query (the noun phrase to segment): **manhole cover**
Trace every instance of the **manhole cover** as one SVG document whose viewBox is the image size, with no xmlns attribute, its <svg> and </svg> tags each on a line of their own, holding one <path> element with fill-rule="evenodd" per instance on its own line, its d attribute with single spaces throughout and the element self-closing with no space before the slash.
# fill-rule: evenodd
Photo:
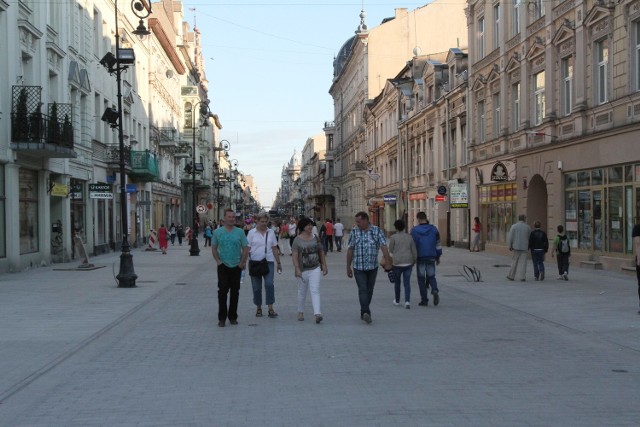
<svg viewBox="0 0 640 427">
<path fill-rule="evenodd" d="M 176 285 L 180 286 L 184 286 L 187 284 L 184 282 L 179 282 L 177 283 L 176 284 Z"/>
<path fill-rule="evenodd" d="M 626 373 L 629 371 L 622 369 L 613 369 L 612 372 L 619 373 Z"/>
<path fill-rule="evenodd" d="M 258 325 L 255 323 L 251 324 L 246 325 L 249 326 L 254 327 Z"/>
<path fill-rule="evenodd" d="M 510 265 L 504 264 L 495 264 L 497 265 L 492 265 L 497 268 L 506 267 L 510 267 Z"/>
</svg>

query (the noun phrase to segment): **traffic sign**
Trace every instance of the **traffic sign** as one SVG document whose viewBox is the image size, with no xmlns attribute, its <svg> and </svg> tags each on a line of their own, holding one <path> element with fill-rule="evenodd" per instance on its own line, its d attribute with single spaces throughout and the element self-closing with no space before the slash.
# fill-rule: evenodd
<svg viewBox="0 0 640 427">
<path fill-rule="evenodd" d="M 446 196 L 442 195 L 436 195 L 435 197 L 435 201 L 438 202 L 442 202 L 446 201 Z"/>
<path fill-rule="evenodd" d="M 447 194 L 447 187 L 443 185 L 441 185 L 437 187 L 437 193 L 442 196 L 443 196 Z"/>
<path fill-rule="evenodd" d="M 198 205 L 196 209 L 197 213 L 202 214 L 206 213 L 207 211 L 207 207 L 204 205 Z"/>
</svg>

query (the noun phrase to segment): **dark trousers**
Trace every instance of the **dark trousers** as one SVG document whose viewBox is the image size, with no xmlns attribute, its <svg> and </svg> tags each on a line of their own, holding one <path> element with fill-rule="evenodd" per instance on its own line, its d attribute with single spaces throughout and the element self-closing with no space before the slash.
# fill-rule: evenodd
<svg viewBox="0 0 640 427">
<path fill-rule="evenodd" d="M 340 252 L 342 248 L 342 242 L 343 236 L 335 236 L 335 240 L 338 253 L 339 252 Z"/>
<path fill-rule="evenodd" d="M 241 270 L 239 267 L 228 267 L 221 263 L 217 268 L 218 280 L 218 301 L 219 305 L 218 320 L 222 322 L 225 322 L 227 318 L 231 321 L 238 319 L 237 309 L 239 297 Z M 229 298 L 228 307 L 227 306 L 227 294 L 230 294 Z"/>
<path fill-rule="evenodd" d="M 361 308 L 361 315 L 366 313 L 371 314 L 370 309 L 370 305 L 376 280 L 378 270 L 377 268 L 372 270 L 360 270 L 354 269 L 354 276 L 358 289 L 359 300 Z"/>
<path fill-rule="evenodd" d="M 329 251 L 333 252 L 333 235 L 327 235 L 326 238 L 326 246 L 327 246 Z M 327 252 L 326 248 L 325 251 L 326 252 Z"/>
<path fill-rule="evenodd" d="M 570 254 L 568 253 L 564 253 L 558 252 L 556 253 L 559 275 L 562 275 L 569 272 L 569 258 Z"/>
</svg>

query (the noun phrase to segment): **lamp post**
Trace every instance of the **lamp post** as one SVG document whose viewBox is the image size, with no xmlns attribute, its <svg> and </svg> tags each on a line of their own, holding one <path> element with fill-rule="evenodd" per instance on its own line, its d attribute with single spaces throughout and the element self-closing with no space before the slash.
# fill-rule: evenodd
<svg viewBox="0 0 640 427">
<path fill-rule="evenodd" d="M 193 219 L 192 223 L 193 229 L 190 244 L 190 256 L 198 256 L 200 252 L 198 242 L 198 235 L 199 231 L 198 222 L 198 214 L 196 204 L 196 172 L 201 172 L 205 169 L 201 163 L 196 163 L 196 131 L 198 127 L 196 119 L 193 115 L 195 113 L 196 107 L 199 107 L 199 121 L 205 116 L 201 126 L 206 127 L 208 123 L 208 119 L 211 115 L 208 105 L 210 101 L 206 100 L 207 101 L 200 101 L 192 105 L 192 134 L 193 138 L 192 153 L 192 166 L 191 170 L 192 174 L 192 210 Z"/>
<path fill-rule="evenodd" d="M 220 197 L 221 179 L 222 173 L 219 167 L 220 166 L 219 159 L 219 154 L 216 154 L 216 158 L 214 162 L 214 166 L 216 187 L 216 220 L 220 219 Z M 224 151 L 227 156 L 230 149 L 231 145 L 229 141 L 223 139 L 219 141 L 217 148 L 214 140 L 214 148 L 213 149 L 214 153 Z"/>
<path fill-rule="evenodd" d="M 112 128 L 118 128 L 118 135 L 120 158 L 119 162 L 121 218 L 122 226 L 122 240 L 119 273 L 116 277 L 120 288 L 131 288 L 136 287 L 137 274 L 135 274 L 128 236 L 128 219 L 126 189 L 125 156 L 123 121 L 121 78 L 121 73 L 130 66 L 135 64 L 135 55 L 132 48 L 120 48 L 120 38 L 118 20 L 118 11 L 117 0 L 114 0 L 115 12 L 115 56 L 110 52 L 105 55 L 100 62 L 110 73 L 116 75 L 117 89 L 117 98 L 118 112 L 109 107 L 102 116 L 102 120 L 108 122 Z M 144 25 L 143 20 L 151 14 L 151 5 L 145 0 L 131 0 L 131 8 L 134 14 L 140 19 L 138 27 L 132 32 L 142 38 L 150 33 Z"/>
<path fill-rule="evenodd" d="M 229 208 L 235 210 L 233 207 L 233 203 L 235 202 L 234 197 L 234 182 L 237 176 L 238 171 L 237 170 L 239 163 L 236 159 L 232 159 L 229 163 L 230 164 L 229 175 L 229 190 L 230 188 L 229 197 L 230 204 Z"/>
</svg>

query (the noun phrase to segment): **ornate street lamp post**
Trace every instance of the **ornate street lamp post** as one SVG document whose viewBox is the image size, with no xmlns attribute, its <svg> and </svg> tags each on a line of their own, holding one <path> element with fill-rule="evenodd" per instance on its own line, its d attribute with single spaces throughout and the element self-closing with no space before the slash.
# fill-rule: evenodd
<svg viewBox="0 0 640 427">
<path fill-rule="evenodd" d="M 221 180 L 222 176 L 222 172 L 220 168 L 219 158 L 219 154 L 217 154 L 213 165 L 215 173 L 216 195 L 216 220 L 219 220 L 221 218 L 220 213 L 220 189 L 224 186 Z M 217 148 L 215 145 L 215 140 L 213 149 L 214 153 L 224 151 L 226 156 L 228 157 L 228 153 L 231 147 L 229 141 L 223 139 L 219 141 Z"/>
<path fill-rule="evenodd" d="M 120 288 L 131 288 L 136 286 L 137 275 L 135 274 L 128 236 L 128 219 L 126 189 L 125 156 L 123 121 L 121 78 L 121 73 L 130 66 L 135 64 L 135 54 L 132 48 L 121 48 L 118 20 L 118 11 L 117 0 L 115 0 L 115 56 L 110 52 L 105 55 L 100 62 L 110 73 L 116 75 L 118 112 L 109 107 L 102 116 L 102 120 L 108 122 L 112 128 L 118 128 L 118 134 L 120 157 L 119 165 L 120 179 L 120 196 L 122 231 L 122 240 L 119 273 L 116 277 Z M 150 33 L 144 25 L 143 19 L 148 17 L 151 13 L 151 4 L 144 0 L 132 0 L 131 7 L 134 14 L 140 19 L 138 27 L 133 33 L 142 38 Z"/>
</svg>

